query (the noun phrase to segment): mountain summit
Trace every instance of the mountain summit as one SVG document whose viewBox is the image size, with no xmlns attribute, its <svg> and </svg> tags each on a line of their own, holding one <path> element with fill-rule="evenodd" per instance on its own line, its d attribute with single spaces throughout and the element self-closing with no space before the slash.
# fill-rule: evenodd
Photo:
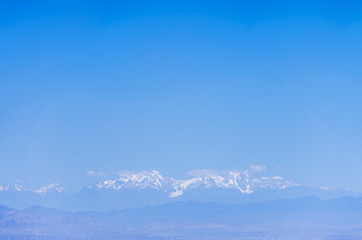
<svg viewBox="0 0 362 240">
<path fill-rule="evenodd" d="M 170 177 L 163 177 L 157 170 L 149 171 L 133 172 L 125 171 L 119 172 L 117 177 L 114 179 L 110 179 L 88 187 L 91 189 L 121 191 L 125 189 L 135 189 L 139 190 L 148 189 L 153 189 L 168 193 L 168 196 L 172 198 L 178 197 L 189 191 L 199 188 L 205 188 L 210 189 L 214 188 L 236 190 L 243 194 L 249 194 L 262 189 L 284 189 L 297 186 L 299 185 L 290 180 L 284 180 L 281 176 L 265 177 L 254 177 L 249 170 L 241 171 L 231 171 L 202 175 L 184 180 L 177 179 Z"/>
<path fill-rule="evenodd" d="M 187 179 L 179 179 L 171 177 L 166 177 L 156 170 L 135 172 L 129 171 L 119 171 L 116 176 L 85 187 L 78 191 L 73 193 L 66 191 L 64 187 L 57 183 L 53 183 L 34 190 L 29 189 L 19 184 L 0 186 L 0 203 L 16 208 L 22 208 L 34 205 L 72 210 L 102 210 L 119 209 L 140 207 L 148 205 L 156 205 L 178 201 L 214 202 L 228 204 L 235 204 L 249 202 L 291 198 L 315 195 L 325 199 L 348 195 L 359 195 L 345 190 L 340 191 L 324 188 L 303 186 L 280 176 L 263 176 L 263 168 L 255 167 L 247 170 L 220 171 L 203 169 L 193 171 Z"/>
</svg>

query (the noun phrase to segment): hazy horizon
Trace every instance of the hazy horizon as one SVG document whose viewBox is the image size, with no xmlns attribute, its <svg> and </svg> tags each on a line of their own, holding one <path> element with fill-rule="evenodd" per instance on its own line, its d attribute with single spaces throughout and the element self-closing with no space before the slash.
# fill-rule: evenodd
<svg viewBox="0 0 362 240">
<path fill-rule="evenodd" d="M 235 0 L 165 1 L 36 0 L 32 1 L 0 1 L 0 240 L 45 239 L 91 240 L 138 239 L 160 240 L 285 239 L 317 239 L 322 240 L 359 239 L 362 235 L 362 147 L 362 1 L 310 0 L 299 1 Z"/>
</svg>

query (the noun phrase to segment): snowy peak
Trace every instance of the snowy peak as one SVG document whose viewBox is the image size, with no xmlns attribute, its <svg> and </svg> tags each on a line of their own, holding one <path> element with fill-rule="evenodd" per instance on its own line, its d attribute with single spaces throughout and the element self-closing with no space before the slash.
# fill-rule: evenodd
<svg viewBox="0 0 362 240">
<path fill-rule="evenodd" d="M 140 190 L 149 188 L 162 191 L 168 193 L 169 197 L 174 198 L 180 196 L 185 192 L 201 188 L 233 189 L 238 191 L 243 194 L 250 194 L 257 190 L 266 189 L 284 189 L 297 186 L 299 186 L 292 181 L 286 180 L 279 176 L 269 177 L 255 177 L 248 170 L 242 171 L 227 171 L 213 172 L 206 174 L 201 174 L 192 178 L 184 180 L 177 179 L 170 177 L 163 177 L 158 171 L 155 170 L 151 171 L 134 172 L 126 171 L 119 172 L 117 177 L 114 179 L 106 180 L 88 188 L 95 188 L 99 190 L 111 190 L 134 189 Z"/>
<path fill-rule="evenodd" d="M 46 186 L 42 187 L 41 188 L 36 190 L 32 190 L 32 192 L 36 193 L 42 196 L 46 195 L 48 193 L 52 192 L 61 193 L 65 192 L 65 189 L 58 183 L 53 183 Z"/>
<path fill-rule="evenodd" d="M 238 190 L 242 193 L 251 193 L 249 176 L 247 171 L 242 171 L 240 172 L 230 172 L 226 174 L 224 173 L 210 175 L 206 175 L 200 176 L 186 180 L 179 180 L 173 185 L 175 192 L 170 193 L 170 197 L 176 197 L 182 195 L 184 191 L 190 190 L 201 187 L 208 188 L 234 189 Z"/>
<path fill-rule="evenodd" d="M 60 184 L 56 183 L 52 183 L 42 187 L 40 189 L 36 189 L 34 190 L 26 188 L 23 186 L 19 184 L 9 185 L 11 184 L 0 185 L 0 192 L 30 192 L 41 195 L 42 196 L 46 195 L 47 193 L 54 192 L 61 193 L 65 192 L 65 190 Z"/>
<path fill-rule="evenodd" d="M 95 185 L 99 189 L 118 190 L 126 188 L 133 188 L 142 189 L 149 188 L 166 191 L 169 186 L 169 183 L 173 180 L 170 178 L 164 178 L 158 171 L 155 170 L 151 171 L 146 171 L 136 172 L 124 171 L 118 172 L 118 177 L 114 179 L 104 181 Z"/>
<path fill-rule="evenodd" d="M 230 189 L 234 189 L 239 191 L 244 194 L 249 194 L 261 189 L 286 189 L 284 188 L 299 186 L 292 181 L 286 180 L 279 176 L 269 177 L 263 177 L 259 178 L 255 177 L 246 170 L 244 171 L 234 171 L 215 173 L 197 177 L 187 180 L 179 180 L 176 185 L 174 183 L 175 192 L 170 193 L 170 197 L 176 197 L 182 195 L 184 191 L 194 189 L 200 187 L 211 188 Z"/>
<path fill-rule="evenodd" d="M 6 192 L 11 191 L 22 192 L 27 191 L 27 189 L 21 185 L 19 184 L 9 185 L 11 184 L 6 184 L 4 185 L 0 185 L 0 192 Z"/>
<path fill-rule="evenodd" d="M 263 177 L 256 179 L 253 180 L 255 186 L 256 185 L 257 185 L 259 189 L 285 189 L 291 187 L 299 186 L 299 184 L 297 184 L 290 180 L 285 180 L 281 177 L 279 176 L 275 176 L 273 177 Z"/>
</svg>

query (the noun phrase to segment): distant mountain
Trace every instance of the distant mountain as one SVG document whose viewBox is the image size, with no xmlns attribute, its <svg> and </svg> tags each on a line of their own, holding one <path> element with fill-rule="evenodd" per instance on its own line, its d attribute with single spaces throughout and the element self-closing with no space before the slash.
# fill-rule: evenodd
<svg viewBox="0 0 362 240">
<path fill-rule="evenodd" d="M 89 187 L 90 189 L 107 190 L 112 190 L 135 189 L 141 190 L 146 189 L 153 189 L 165 192 L 172 198 L 181 196 L 185 192 L 200 188 L 210 188 L 229 189 L 236 190 L 244 194 L 249 194 L 261 189 L 284 189 L 297 186 L 299 186 L 292 181 L 286 180 L 279 176 L 271 177 L 263 177 L 257 178 L 250 174 L 248 170 L 244 171 L 231 171 L 218 174 L 195 177 L 187 180 L 180 180 L 169 177 L 164 177 L 157 171 L 156 170 L 149 172 L 145 171 L 136 173 L 128 172 L 120 172 L 118 177 L 115 179 L 105 181 Z"/>
<path fill-rule="evenodd" d="M 23 208 L 32 205 L 60 208 L 71 210 L 105 210 L 131 208 L 169 203 L 175 201 L 187 201 L 210 202 L 229 204 L 234 204 L 257 201 L 294 198 L 306 196 L 317 196 L 325 199 L 329 199 L 347 195 L 356 197 L 360 194 L 344 190 L 336 190 L 303 186 L 279 176 L 260 176 L 248 170 L 242 171 L 231 171 L 209 172 L 184 180 L 163 176 L 156 170 L 152 171 L 131 172 L 127 171 L 119 172 L 118 176 L 86 187 L 75 193 L 69 193 L 61 185 L 56 183 L 50 184 L 35 190 L 30 190 L 18 184 L 14 185 L 0 185 L 0 204 L 6 205 L 17 208 Z"/>
<path fill-rule="evenodd" d="M 47 239 L 51 240 L 60 239 L 76 240 L 85 239 L 97 239 L 101 240 L 117 238 L 122 239 L 163 239 L 153 237 L 146 234 L 142 234 L 122 232 L 113 227 L 103 223 L 98 219 L 93 218 L 83 214 L 67 212 L 68 211 L 33 206 L 19 211 L 4 206 L 0 206 L 0 240 L 19 239 Z"/>
<path fill-rule="evenodd" d="M 155 171 L 129 172 L 120 172 L 116 178 L 107 180 L 84 188 L 79 192 L 73 195 L 73 202 L 75 205 L 70 209 L 97 210 L 103 210 L 129 208 L 140 207 L 148 205 L 157 205 L 177 201 L 187 201 L 210 202 L 229 204 L 233 204 L 257 201 L 273 200 L 282 198 L 294 198 L 306 196 L 316 196 L 327 199 L 350 195 L 356 196 L 359 195 L 351 191 L 308 187 L 297 184 L 291 180 L 286 180 L 279 176 L 257 176 L 249 171 L 227 171 L 210 173 L 183 180 L 177 179 L 170 177 L 163 177 L 159 172 Z M 88 201 L 81 206 L 81 208 L 77 208 L 83 199 L 91 199 L 94 201 Z"/>
<path fill-rule="evenodd" d="M 88 213 L 94 217 L 101 220 L 106 224 L 112 225 L 124 229 L 134 229 L 138 232 L 145 232 L 157 235 L 168 233 L 180 239 L 362 239 L 362 233 L 362 198 L 352 197 L 346 197 L 330 200 L 323 200 L 316 197 L 305 197 L 294 199 L 247 203 L 234 205 L 226 205 L 214 203 L 182 202 L 176 202 L 158 206 L 105 212 L 106 213 Z"/>
<path fill-rule="evenodd" d="M 31 191 L 40 195 L 44 195 L 48 194 L 52 192 L 59 193 L 63 193 L 65 192 L 65 188 L 60 185 L 61 184 L 56 183 L 52 183 L 42 187 L 39 189 L 33 190 Z"/>
<path fill-rule="evenodd" d="M 35 235 L 40 234 L 46 236 L 64 236 L 71 235 L 74 237 L 82 236 L 82 233 L 87 232 L 87 234 L 97 231 L 101 231 L 103 227 L 100 222 L 95 220 L 90 217 L 74 214 L 61 210 L 51 209 L 39 207 L 30 207 L 20 211 L 12 209 L 5 209 L 0 216 L 0 234 L 15 235 Z"/>
<path fill-rule="evenodd" d="M 83 212 L 83 214 L 102 220 L 105 224 L 120 227 L 131 227 L 131 225 L 149 224 L 149 222 L 165 222 L 180 221 L 201 222 L 205 221 L 221 224 L 242 224 L 259 223 L 273 221 L 301 221 L 316 224 L 349 225 L 357 224 L 362 224 L 362 197 L 344 197 L 328 200 L 324 200 L 313 196 L 292 199 L 245 203 L 241 204 L 227 204 L 211 203 L 189 202 L 174 202 L 166 204 L 132 209 L 117 210 L 113 210 L 105 212 Z M 321 218 L 321 216 L 335 216 L 330 218 Z M 319 215 L 319 218 L 310 218 L 308 217 Z"/>
<path fill-rule="evenodd" d="M 29 191 L 21 185 L 20 184 L 8 185 L 10 184 L 6 184 L 4 185 L 0 185 L 0 192 L 3 192 L 16 191 L 18 192 Z"/>
<path fill-rule="evenodd" d="M 8 192 L 29 192 L 41 195 L 44 195 L 53 192 L 61 193 L 65 192 L 65 188 L 63 187 L 58 183 L 52 183 L 37 189 L 31 190 L 19 184 L 9 185 L 10 184 L 0 185 L 0 193 L 3 192 L 3 193 Z"/>
<path fill-rule="evenodd" d="M 4 185 L 0 185 L 0 204 L 7 205 L 16 208 L 23 208 L 28 207 L 32 205 L 38 205 L 46 207 L 60 207 L 62 202 L 67 201 L 66 198 L 68 198 L 69 194 L 60 184 L 56 183 L 52 183 L 44 186 L 38 189 L 30 189 L 23 186 L 19 184 L 10 185 L 8 184 Z"/>
<path fill-rule="evenodd" d="M 139 239 L 175 239 L 180 240 L 211 239 L 215 240 L 230 239 L 318 239 L 326 240 L 339 239 L 362 239 L 362 197 L 346 197 L 329 200 L 323 200 L 316 197 L 304 197 L 295 199 L 267 201 L 230 205 L 215 203 L 183 202 L 175 202 L 149 207 L 101 212 L 81 212 L 73 213 L 61 210 L 38 207 L 30 207 L 19 211 L 0 205 L 0 240 L 17 239 L 47 239 L 51 240 L 60 239 L 76 240 L 85 239 L 100 240 L 121 239 L 132 240 Z"/>
</svg>

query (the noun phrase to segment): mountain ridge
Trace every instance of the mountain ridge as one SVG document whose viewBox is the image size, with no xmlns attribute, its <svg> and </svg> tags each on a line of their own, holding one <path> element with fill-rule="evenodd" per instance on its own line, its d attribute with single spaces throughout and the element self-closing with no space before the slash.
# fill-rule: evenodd
<svg viewBox="0 0 362 240">
<path fill-rule="evenodd" d="M 0 240 L 7 239 L 19 239 L 23 236 L 32 237 L 47 237 L 47 239 L 91 239 L 95 240 L 108 239 L 216 239 L 326 239 L 358 239 L 362 234 L 361 226 L 362 202 L 362 197 L 344 197 L 328 200 L 324 200 L 314 196 L 283 200 L 278 200 L 230 205 L 215 203 L 186 202 L 180 201 L 154 206 L 148 206 L 139 208 L 119 210 L 114 210 L 103 212 L 72 212 L 35 206 L 20 210 L 12 209 L 5 206 L 0 207 L 4 211 L 0 213 Z"/>
<path fill-rule="evenodd" d="M 164 177 L 156 170 L 148 172 L 144 171 L 136 173 L 134 172 L 120 172 L 118 177 L 112 180 L 107 180 L 88 187 L 91 188 L 106 189 L 119 190 L 127 188 L 141 188 L 139 189 L 151 188 L 167 192 L 171 198 L 177 197 L 183 194 L 187 190 L 199 187 L 213 188 L 212 187 L 227 189 L 236 189 L 245 194 L 249 194 L 259 189 L 266 188 L 277 189 L 275 188 L 284 189 L 290 187 L 298 186 L 299 185 L 290 180 L 284 180 L 281 176 L 265 177 L 256 178 L 251 175 L 248 170 L 242 171 L 231 171 L 226 173 L 203 176 L 199 176 L 184 180 L 172 178 L 173 177 Z"/>
<path fill-rule="evenodd" d="M 337 191 L 329 188 L 319 187 L 309 187 L 298 184 L 291 180 L 287 180 L 280 176 L 266 176 L 259 172 L 254 172 L 250 170 L 238 171 L 211 171 L 201 170 L 195 175 L 187 179 L 178 179 L 171 177 L 164 177 L 157 170 L 151 171 L 141 171 L 137 172 L 127 171 L 118 172 L 117 176 L 86 186 L 74 193 L 68 191 L 58 183 L 51 183 L 35 190 L 29 189 L 19 184 L 0 186 L 0 203 L 16 208 L 23 208 L 32 205 L 47 207 L 62 208 L 70 210 L 98 210 L 121 209 L 163 204 L 175 201 L 217 202 L 227 204 L 233 204 L 249 202 L 292 198 L 315 195 L 322 198 L 329 199 L 345 195 L 358 196 L 359 193 L 343 190 Z"/>
</svg>

